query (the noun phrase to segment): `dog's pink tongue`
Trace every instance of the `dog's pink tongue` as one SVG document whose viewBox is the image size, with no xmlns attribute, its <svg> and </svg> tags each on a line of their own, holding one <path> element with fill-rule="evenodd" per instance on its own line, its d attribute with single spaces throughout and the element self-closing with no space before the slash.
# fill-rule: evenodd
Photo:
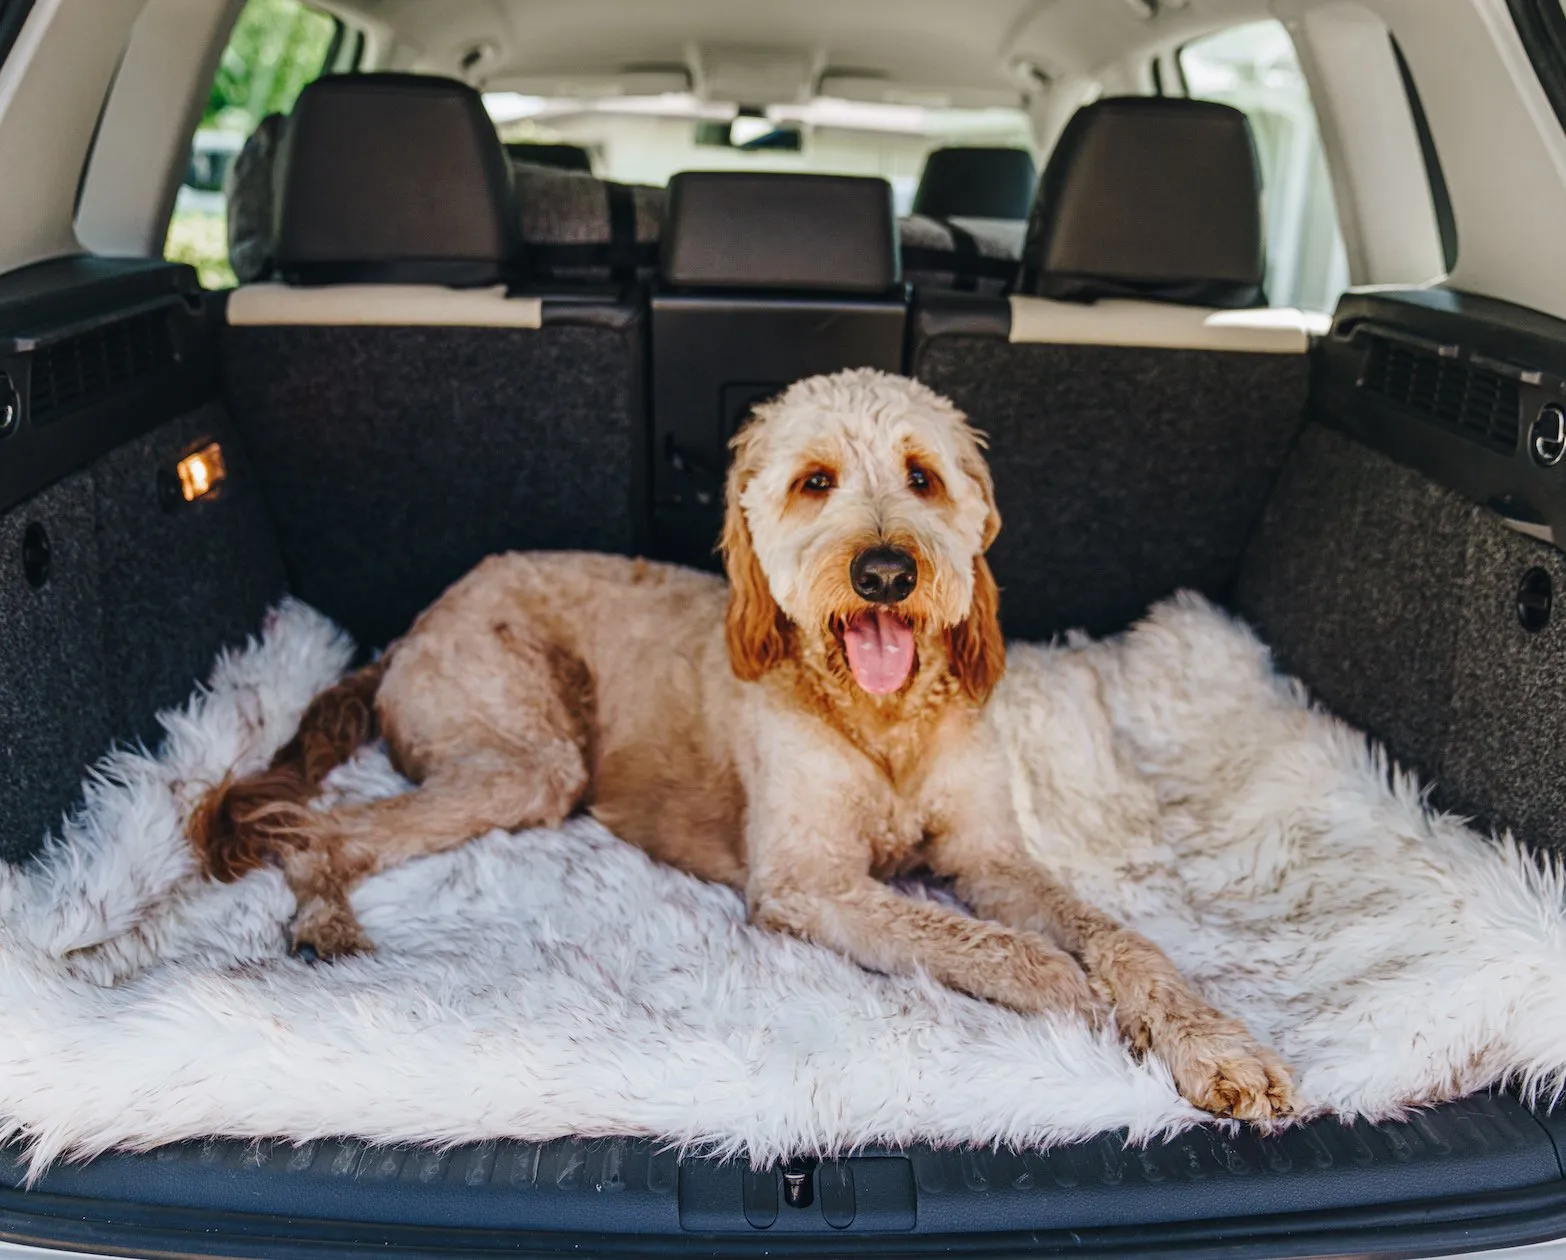
<svg viewBox="0 0 1566 1260">
<path fill-rule="evenodd" d="M 859 614 L 845 626 L 844 639 L 849 665 L 856 682 L 867 692 L 877 695 L 891 694 L 901 687 L 911 671 L 914 655 L 914 643 L 912 629 L 896 615 L 884 610 L 876 610 Z"/>
</svg>

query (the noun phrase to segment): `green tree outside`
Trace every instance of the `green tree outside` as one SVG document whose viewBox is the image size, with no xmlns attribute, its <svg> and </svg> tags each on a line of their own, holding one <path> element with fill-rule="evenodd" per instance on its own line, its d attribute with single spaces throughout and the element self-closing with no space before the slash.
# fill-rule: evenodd
<svg viewBox="0 0 1566 1260">
<path fill-rule="evenodd" d="M 199 129 L 247 136 L 268 113 L 289 111 L 303 88 L 321 73 L 337 26 L 331 18 L 295 0 L 247 0 L 223 52 Z M 165 253 L 166 258 L 195 266 L 205 288 L 231 287 L 236 281 L 227 261 L 225 214 L 215 209 L 177 208 L 171 220 Z"/>
<path fill-rule="evenodd" d="M 236 24 L 222 56 L 201 126 L 249 133 L 270 112 L 288 112 L 304 87 L 320 74 L 336 28 L 332 19 L 294 0 L 249 0 Z"/>
</svg>

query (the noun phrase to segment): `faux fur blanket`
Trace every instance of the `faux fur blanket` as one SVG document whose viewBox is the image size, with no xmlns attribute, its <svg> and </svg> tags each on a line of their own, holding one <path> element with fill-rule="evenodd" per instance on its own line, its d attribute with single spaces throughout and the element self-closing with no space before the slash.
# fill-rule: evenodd
<svg viewBox="0 0 1566 1260">
<path fill-rule="evenodd" d="M 830 952 L 748 927 L 739 897 L 657 865 L 586 820 L 554 832 L 494 835 L 370 880 L 354 901 L 379 953 L 320 967 L 287 958 L 283 937 L 293 900 L 272 870 L 224 887 L 200 879 L 182 837 L 182 820 L 201 792 L 231 767 L 258 768 L 288 738 L 308 699 L 346 667 L 350 646 L 318 613 L 292 602 L 271 616 L 258 643 L 219 661 L 208 688 L 166 719 L 160 752 L 115 752 L 92 775 L 85 804 L 35 866 L 0 873 L 0 1134 L 28 1139 L 35 1161 L 209 1134 L 442 1142 L 625 1133 L 755 1157 L 909 1141 L 1052 1144 L 1123 1126 L 1138 1139 L 1206 1120 L 1177 1096 L 1164 1069 L 1069 1021 L 1022 1017 L 916 979 L 871 975 Z M 1158 941 L 1213 1000 L 1282 1050 L 1312 1111 L 1379 1117 L 1507 1080 L 1554 1093 L 1566 1071 L 1566 942 L 1561 871 L 1426 809 L 1417 788 L 1351 729 L 1312 707 L 1247 630 L 1195 597 L 1179 597 L 1117 640 L 1015 648 L 994 710 L 1015 761 L 1011 792 L 1039 856 L 1092 900 Z M 378 749 L 366 749 L 330 781 L 340 798 L 406 790 Z"/>
</svg>

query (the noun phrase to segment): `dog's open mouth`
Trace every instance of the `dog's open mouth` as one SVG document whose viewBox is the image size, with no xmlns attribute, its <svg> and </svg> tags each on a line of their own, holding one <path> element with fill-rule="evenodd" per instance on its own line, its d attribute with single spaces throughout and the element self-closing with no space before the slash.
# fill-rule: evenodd
<svg viewBox="0 0 1566 1260">
<path fill-rule="evenodd" d="M 857 613 L 845 622 L 842 629 L 843 644 L 850 670 L 857 684 L 868 693 L 875 695 L 891 695 L 903 686 L 912 670 L 916 652 L 913 630 L 907 621 L 891 610 L 876 608 Z"/>
</svg>

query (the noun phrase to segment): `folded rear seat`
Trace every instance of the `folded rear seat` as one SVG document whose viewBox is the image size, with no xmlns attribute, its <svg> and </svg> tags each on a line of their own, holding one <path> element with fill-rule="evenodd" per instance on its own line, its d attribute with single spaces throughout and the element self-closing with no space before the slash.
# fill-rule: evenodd
<svg viewBox="0 0 1566 1260">
<path fill-rule="evenodd" d="M 652 370 L 655 546 L 662 557 L 711 566 L 719 530 L 727 441 L 757 401 L 776 395 L 798 378 L 859 366 L 902 371 L 906 316 L 890 184 L 875 178 L 737 172 L 677 174 L 671 182 L 656 291 L 652 301 Z"/>
<path fill-rule="evenodd" d="M 1050 158 L 1034 205 L 1017 292 L 1003 298 L 924 291 L 915 305 L 911 371 L 965 408 L 990 435 L 990 452 L 1004 528 L 992 552 L 1008 634 L 1037 639 L 1077 626 L 1102 634 L 1122 628 L 1158 599 L 1183 586 L 1224 597 L 1274 479 L 1303 421 L 1312 333 L 1325 330 L 1327 318 L 1262 306 L 1264 265 L 1258 167 L 1247 121 L 1229 107 L 1181 99 L 1111 98 L 1079 110 Z"/>
<path fill-rule="evenodd" d="M 223 361 L 225 393 L 261 472 L 295 592 L 339 620 L 364 643 L 385 643 L 445 587 L 486 554 L 510 548 L 578 547 L 629 552 L 640 544 L 645 514 L 642 398 L 644 323 L 632 302 L 527 285 L 509 162 L 475 91 L 457 82 L 405 74 L 325 77 L 305 89 L 283 133 L 277 156 L 277 223 L 270 250 L 278 280 L 241 286 L 227 300 Z"/>
<path fill-rule="evenodd" d="M 519 211 L 519 225 L 531 277 L 540 282 L 617 285 L 649 280 L 655 270 L 666 197 L 664 188 L 624 184 L 598 178 L 589 171 L 560 169 L 515 159 L 513 174 Z"/>
</svg>

